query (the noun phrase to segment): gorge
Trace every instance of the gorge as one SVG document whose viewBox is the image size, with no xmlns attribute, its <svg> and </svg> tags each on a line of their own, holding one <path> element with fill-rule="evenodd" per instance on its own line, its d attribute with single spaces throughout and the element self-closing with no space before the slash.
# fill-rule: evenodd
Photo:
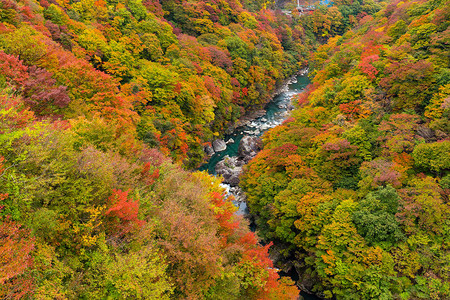
<svg viewBox="0 0 450 300">
<path fill-rule="evenodd" d="M 245 122 L 240 121 L 243 125 L 234 128 L 232 132 L 225 134 L 223 140 L 227 141 L 226 148 L 222 151 L 218 151 L 211 156 L 207 163 L 201 166 L 199 170 L 206 170 L 210 174 L 214 175 L 227 173 L 233 175 L 224 180 L 228 190 L 235 191 L 234 195 L 237 200 L 235 203 L 238 205 L 240 214 L 244 213 L 246 207 L 245 203 L 242 199 L 242 192 L 237 188 L 238 184 L 238 177 L 242 166 L 246 163 L 257 153 L 256 138 L 260 138 L 265 131 L 278 125 L 288 118 L 289 114 L 293 107 L 292 98 L 304 90 L 309 83 L 307 73 L 307 69 L 301 69 L 298 74 L 294 76 L 282 86 L 272 100 L 261 110 L 257 111 L 259 116 L 255 118 L 245 118 Z M 241 141 L 244 137 L 248 141 L 244 144 L 256 148 L 250 157 L 250 150 L 247 154 L 243 151 Z M 218 163 L 221 167 L 217 170 Z M 241 162 L 237 162 L 240 157 Z M 228 169 L 225 164 L 229 165 Z"/>
<path fill-rule="evenodd" d="M 307 11 L 294 9 L 303 2 L 249 0 L 0 0 L 0 299 L 95 299 L 296 300 L 301 290 L 310 291 L 324 299 L 450 299 L 450 7 L 447 0 L 355 0 L 315 1 Z M 310 87 L 300 94 L 308 79 L 302 76 L 262 111 L 279 86 L 305 65 L 309 68 Z M 240 211 L 226 196 L 226 188 L 235 194 Z M 220 174 L 231 187 L 223 186 L 214 173 Z M 251 220 L 245 217 L 247 205 Z"/>
<path fill-rule="evenodd" d="M 215 152 L 211 157 L 208 162 L 200 167 L 200 170 L 204 170 L 213 175 L 233 174 L 229 177 L 225 177 L 224 186 L 228 194 L 236 198 L 233 202 L 238 208 L 236 214 L 244 216 L 251 219 L 247 206 L 244 192 L 239 188 L 237 179 L 242 172 L 242 168 L 249 160 L 255 156 L 260 149 L 251 142 L 253 138 L 259 139 L 267 130 L 281 124 L 288 118 L 295 103 L 293 103 L 298 95 L 305 89 L 310 82 L 307 69 L 302 69 L 298 74 L 294 76 L 284 85 L 273 99 L 265 106 L 263 111 L 258 111 L 258 117 L 254 119 L 246 118 L 245 124 L 235 128 L 232 132 L 225 135 L 223 140 L 228 141 L 224 150 Z M 321 299 L 302 290 L 300 295 L 306 300 L 315 300 Z M 293 268 L 290 273 L 281 273 L 285 276 L 288 276 L 295 281 L 299 278 Z M 242 139 L 246 139 L 245 145 L 250 148 L 255 151 L 249 156 L 250 151 L 243 151 L 243 146 Z M 258 230 L 254 223 L 251 226 L 252 230 Z"/>
</svg>

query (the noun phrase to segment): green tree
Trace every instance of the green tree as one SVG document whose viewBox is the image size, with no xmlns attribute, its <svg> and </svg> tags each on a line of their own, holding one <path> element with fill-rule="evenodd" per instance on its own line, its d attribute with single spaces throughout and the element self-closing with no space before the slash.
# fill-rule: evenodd
<svg viewBox="0 0 450 300">
<path fill-rule="evenodd" d="M 450 170 L 450 141 L 444 141 L 440 142 L 430 143 L 425 143 L 417 145 L 414 149 L 412 153 L 414 160 L 415 165 L 419 167 L 431 171 L 438 172 L 446 171 Z"/>
</svg>

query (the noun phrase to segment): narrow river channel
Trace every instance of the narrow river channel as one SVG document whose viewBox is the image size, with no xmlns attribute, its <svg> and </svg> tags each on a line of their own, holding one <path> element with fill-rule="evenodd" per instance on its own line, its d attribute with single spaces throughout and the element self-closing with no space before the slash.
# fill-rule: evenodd
<svg viewBox="0 0 450 300">
<path fill-rule="evenodd" d="M 233 157 L 238 156 L 238 147 L 240 142 L 243 137 L 248 135 L 253 136 L 260 136 L 266 131 L 280 124 L 289 117 L 289 113 L 291 105 L 291 101 L 292 97 L 302 92 L 310 82 L 306 72 L 302 72 L 302 73 L 292 78 L 283 89 L 281 93 L 274 97 L 272 101 L 265 106 L 266 113 L 262 116 L 249 122 L 245 125 L 237 128 L 230 134 L 225 136 L 223 140 L 227 142 L 227 148 L 223 151 L 215 153 L 206 164 L 202 165 L 200 170 L 206 170 L 211 174 L 216 175 L 215 165 L 222 160 L 226 156 Z M 245 202 L 236 202 L 235 204 L 239 209 L 237 213 L 240 214 L 248 214 L 247 206 Z M 320 299 L 315 296 L 307 294 L 303 292 L 301 294 L 305 300 L 313 300 Z"/>
<path fill-rule="evenodd" d="M 209 174 L 216 175 L 215 165 L 222 160 L 225 156 L 234 157 L 238 155 L 238 149 L 241 139 L 245 136 L 260 136 L 269 129 L 281 124 L 289 115 L 289 108 L 292 107 L 291 101 L 292 97 L 302 92 L 310 82 L 305 69 L 300 74 L 294 77 L 281 89 L 281 93 L 274 97 L 273 100 L 266 105 L 264 115 L 249 122 L 244 126 L 238 127 L 230 134 L 225 136 L 223 140 L 227 142 L 227 148 L 223 151 L 215 153 L 206 164 L 202 165 L 199 170 L 207 170 Z M 238 208 L 237 214 L 244 214 L 248 213 L 246 203 L 244 202 L 235 202 L 235 204 Z"/>
<path fill-rule="evenodd" d="M 294 76 L 283 89 L 281 93 L 274 97 L 275 98 L 265 106 L 266 114 L 252 121 L 248 124 L 244 126 L 236 128 L 232 133 L 224 137 L 224 141 L 229 141 L 231 138 L 233 142 L 228 143 L 226 150 L 214 154 L 207 163 L 201 166 L 200 170 L 206 170 L 211 174 L 216 175 L 215 168 L 216 164 L 226 156 L 233 157 L 238 155 L 238 146 L 243 136 L 247 135 L 260 136 L 269 129 L 281 124 L 288 116 L 288 111 L 291 104 L 291 98 L 295 95 L 302 92 L 310 82 L 306 74 Z"/>
</svg>

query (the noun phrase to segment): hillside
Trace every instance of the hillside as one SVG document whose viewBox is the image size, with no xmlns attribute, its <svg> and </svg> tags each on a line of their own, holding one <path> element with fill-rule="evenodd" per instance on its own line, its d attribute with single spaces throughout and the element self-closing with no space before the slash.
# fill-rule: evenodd
<svg viewBox="0 0 450 300">
<path fill-rule="evenodd" d="M 201 299 L 294 299 L 299 291 L 289 279 L 280 279 L 267 254 L 269 246 L 261 246 L 242 218 L 234 215 L 235 208 L 215 178 L 199 172 L 189 173 L 182 169 L 197 167 L 204 159 L 203 146 L 246 111 L 267 101 L 277 84 L 296 71 L 305 60 L 307 46 L 301 43 L 302 32 L 285 18 L 270 11 L 258 14 L 247 11 L 239 1 L 58 1 L 20 1 L 0 0 L 0 299 Z"/>
<path fill-rule="evenodd" d="M 165 154 L 189 167 L 199 166 L 203 159 L 203 145 L 221 134 L 224 129 L 248 110 L 267 102 L 276 86 L 305 63 L 310 46 L 300 27 L 294 25 L 283 15 L 267 10 L 257 14 L 246 11 L 239 1 L 107 1 L 19 1 L 1 0 L 0 46 L 6 54 L 18 57 L 23 64 L 35 68 L 24 70 L 27 75 L 1 72 L 13 89 L 23 97 L 32 111 L 39 117 L 82 118 L 93 124 L 99 119 L 109 119 L 109 128 L 117 138 L 122 151 L 133 151 L 137 146 L 133 141 L 137 137 L 150 147 L 157 147 Z M 50 95 L 42 94 L 44 88 L 52 91 Z M 16 76 L 18 81 L 11 81 L 10 76 Z"/>
<path fill-rule="evenodd" d="M 313 83 L 307 92 L 297 99 L 297 108 L 283 125 L 269 131 L 264 137 L 264 149 L 250 162 L 240 184 L 247 192 L 250 211 L 255 216 L 259 235 L 268 240 L 274 240 L 280 258 L 278 266 L 298 273 L 300 285 L 328 299 L 450 299 L 450 230 L 450 135 L 450 89 L 449 35 L 450 13 L 448 1 L 393 1 L 375 15 L 362 17 L 355 28 L 332 38 L 315 52 L 311 61 Z"/>
<path fill-rule="evenodd" d="M 183 1 L 131 0 L 0 0 L 0 299 L 297 299 L 299 290 L 292 280 L 279 275 L 268 254 L 272 239 L 283 258 L 278 262 L 284 270 L 293 265 L 301 275 L 300 285 L 329 298 L 449 298 L 449 206 L 449 121 L 448 102 L 450 81 L 448 35 L 449 9 L 446 1 L 375 2 L 371 0 L 337 1 L 305 14 L 284 15 L 274 1 L 226 0 Z M 236 120 L 266 104 L 286 79 L 310 63 L 314 83 L 300 99 L 290 119 L 264 136 L 265 148 L 248 167 L 242 179 L 252 213 L 257 219 L 257 235 L 249 230 L 248 221 L 234 214 L 235 208 L 216 178 L 194 170 L 208 157 L 202 149 L 225 132 Z"/>
</svg>

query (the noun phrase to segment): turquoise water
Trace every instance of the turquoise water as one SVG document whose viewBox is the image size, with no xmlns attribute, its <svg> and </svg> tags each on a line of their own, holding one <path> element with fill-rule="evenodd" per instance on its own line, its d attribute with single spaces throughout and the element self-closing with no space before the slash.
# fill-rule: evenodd
<svg viewBox="0 0 450 300">
<path fill-rule="evenodd" d="M 201 166 L 200 170 L 206 170 L 211 174 L 216 174 L 215 169 L 216 164 L 223 159 L 223 157 L 227 155 L 231 157 L 238 155 L 238 149 L 239 143 L 243 136 L 246 135 L 261 136 L 265 131 L 282 123 L 288 116 L 288 111 L 287 107 L 290 103 L 292 97 L 297 94 L 302 92 L 310 82 L 307 75 L 298 75 L 288 84 L 283 92 L 278 95 L 270 102 L 265 107 L 266 111 L 265 115 L 252 121 L 249 125 L 237 128 L 233 133 L 224 137 L 224 141 L 228 141 L 231 137 L 235 142 L 227 144 L 227 149 L 221 152 L 214 154 L 207 163 Z"/>
<path fill-rule="evenodd" d="M 288 106 L 291 102 L 292 97 L 302 92 L 310 82 L 307 75 L 299 75 L 287 85 L 283 92 L 278 95 L 270 102 L 265 107 L 266 111 L 265 115 L 252 121 L 249 125 L 237 128 L 233 133 L 224 137 L 224 141 L 228 141 L 231 137 L 235 142 L 227 144 L 227 149 L 221 152 L 214 154 L 207 163 L 201 166 L 199 170 L 206 170 L 211 174 L 215 175 L 215 165 L 227 155 L 233 157 L 238 155 L 238 147 L 241 139 L 245 135 L 261 136 L 265 131 L 282 123 L 288 116 Z M 238 214 L 243 214 L 248 213 L 245 202 L 239 202 L 234 204 L 238 207 Z M 304 300 L 315 300 L 320 299 L 315 296 L 300 292 Z"/>
</svg>

